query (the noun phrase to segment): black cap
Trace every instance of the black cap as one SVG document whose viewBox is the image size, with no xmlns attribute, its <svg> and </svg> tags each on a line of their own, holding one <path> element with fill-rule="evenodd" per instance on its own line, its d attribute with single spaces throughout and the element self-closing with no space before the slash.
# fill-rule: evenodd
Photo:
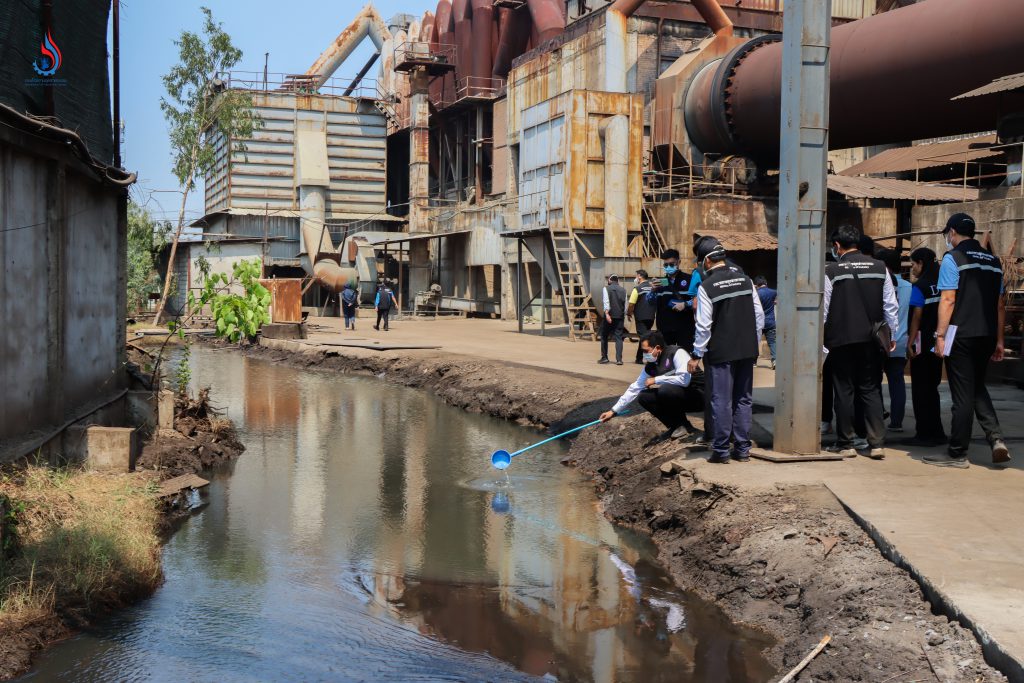
<svg viewBox="0 0 1024 683">
<path fill-rule="evenodd" d="M 709 255 L 714 254 L 721 253 L 724 259 L 725 250 L 721 243 L 716 238 L 709 236 L 705 236 L 700 238 L 694 246 L 694 250 L 698 263 L 704 261 Z"/>
<path fill-rule="evenodd" d="M 619 279 L 617 274 L 609 274 L 606 278 L 612 281 L 618 281 L 618 279 Z"/>
<path fill-rule="evenodd" d="M 975 221 L 969 214 L 963 213 L 956 213 L 949 218 L 943 232 L 945 234 L 951 230 L 955 230 L 957 234 L 966 237 L 974 237 L 976 229 Z"/>
</svg>

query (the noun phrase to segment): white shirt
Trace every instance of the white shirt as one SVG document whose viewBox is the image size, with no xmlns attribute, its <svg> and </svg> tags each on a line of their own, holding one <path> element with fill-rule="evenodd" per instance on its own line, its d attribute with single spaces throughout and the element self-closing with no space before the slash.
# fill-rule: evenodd
<svg viewBox="0 0 1024 683">
<path fill-rule="evenodd" d="M 694 355 L 699 358 L 704 356 L 711 337 L 711 331 L 713 320 L 713 305 L 705 288 L 700 286 L 697 293 L 696 318 L 696 329 L 694 347 Z M 765 314 L 756 287 L 752 285 L 752 293 L 755 315 L 756 339 L 759 348 L 761 335 L 764 327 Z"/>
<path fill-rule="evenodd" d="M 661 375 L 654 378 L 657 385 L 670 385 L 689 386 L 692 378 L 687 369 L 691 357 L 684 349 L 678 349 L 673 357 L 673 365 L 675 369 L 672 374 Z M 622 414 L 636 399 L 640 392 L 647 388 L 646 383 L 650 377 L 644 368 L 634 383 L 629 386 L 611 410 L 617 414 Z"/>
</svg>

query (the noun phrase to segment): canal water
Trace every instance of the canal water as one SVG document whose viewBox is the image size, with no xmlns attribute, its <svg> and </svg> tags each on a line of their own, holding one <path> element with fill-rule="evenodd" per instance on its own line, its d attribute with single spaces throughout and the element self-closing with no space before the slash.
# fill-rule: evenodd
<svg viewBox="0 0 1024 683">
<path fill-rule="evenodd" d="M 715 607 L 674 589 L 646 540 L 612 526 L 601 514 L 590 482 L 558 464 L 562 446 L 543 447 L 515 459 L 507 480 L 488 464 L 491 451 L 503 447 L 511 451 L 541 437 L 537 432 L 449 407 L 425 392 L 397 387 L 379 378 L 351 377 L 272 364 L 226 351 L 195 347 L 191 358 L 194 385 L 213 386 L 212 397 L 237 424 L 247 451 L 233 464 L 210 475 L 204 507 L 188 518 L 163 548 L 164 583 L 153 596 L 47 651 L 23 681 L 499 681 L 537 680 L 741 683 L 768 680 L 773 672 L 757 653 L 768 644 L 762 636 L 731 625 Z"/>
</svg>

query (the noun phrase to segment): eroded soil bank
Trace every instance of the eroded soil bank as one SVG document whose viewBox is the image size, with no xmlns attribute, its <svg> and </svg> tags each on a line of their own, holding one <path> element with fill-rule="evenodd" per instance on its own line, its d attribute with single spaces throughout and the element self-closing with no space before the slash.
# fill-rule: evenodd
<svg viewBox="0 0 1024 683">
<path fill-rule="evenodd" d="M 570 449 L 570 461 L 594 477 L 610 519 L 651 534 L 666 565 L 679 585 L 718 602 L 734 620 L 764 629 L 778 640 L 768 657 L 784 672 L 796 664 L 828 633 L 833 641 L 796 680 L 801 681 L 1004 681 L 1004 676 L 984 663 L 979 643 L 969 631 L 932 612 L 915 581 L 904 571 L 889 563 L 825 487 L 809 487 L 742 490 L 699 481 L 689 469 L 664 475 L 660 465 L 687 455 L 672 443 L 647 448 L 646 443 L 661 427 L 647 415 L 616 421 L 582 433 Z M 618 383 L 516 365 L 444 354 L 399 358 L 312 351 L 297 352 L 251 347 L 244 353 L 279 363 L 350 373 L 370 374 L 399 384 L 426 389 L 452 405 L 556 431 L 595 418 L 623 388 Z"/>
<path fill-rule="evenodd" d="M 151 595 L 161 582 L 160 545 L 178 518 L 189 513 L 176 497 L 159 497 L 159 483 L 171 477 L 213 468 L 238 456 L 244 450 L 231 423 L 217 415 L 203 390 L 195 397 L 176 400 L 174 429 L 147 435 L 134 474 L 95 473 L 76 468 L 58 469 L 17 464 L 0 471 L 0 523 L 4 524 L 0 549 L 0 681 L 11 678 L 29 669 L 33 654 L 84 626 L 97 617 Z"/>
</svg>

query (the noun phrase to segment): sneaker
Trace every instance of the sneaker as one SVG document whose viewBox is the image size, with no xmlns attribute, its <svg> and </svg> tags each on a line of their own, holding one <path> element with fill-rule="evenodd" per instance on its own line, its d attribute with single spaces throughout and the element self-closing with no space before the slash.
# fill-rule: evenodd
<svg viewBox="0 0 1024 683">
<path fill-rule="evenodd" d="M 728 464 L 730 460 L 729 454 L 713 454 L 708 458 L 708 462 L 714 464 Z"/>
<path fill-rule="evenodd" d="M 823 421 L 821 424 L 821 434 L 825 435 L 826 434 L 833 434 L 833 427 L 831 422 L 827 422 Z"/>
<path fill-rule="evenodd" d="M 870 447 L 867 440 L 863 438 L 858 437 L 853 440 L 852 446 L 855 450 L 860 451 L 868 451 Z"/>
<path fill-rule="evenodd" d="M 953 457 L 947 453 L 945 454 L 926 455 L 922 460 L 926 464 L 942 467 L 951 467 L 965 469 L 969 467 L 969 463 L 966 456 L 960 457 Z"/>
<path fill-rule="evenodd" d="M 623 365 L 623 361 L 619 360 L 614 363 L 618 366 L 622 366 Z"/>
<path fill-rule="evenodd" d="M 851 446 L 842 446 L 842 447 L 833 445 L 825 448 L 825 451 L 831 453 L 838 454 L 845 458 L 849 458 L 856 457 L 858 454 L 857 450 Z"/>
<path fill-rule="evenodd" d="M 773 359 L 773 361 L 771 361 L 771 368 L 772 370 L 776 370 L 776 363 Z"/>
<path fill-rule="evenodd" d="M 750 456 L 749 452 L 740 453 L 736 452 L 736 453 L 731 454 L 731 459 L 740 462 L 747 462 L 750 460 Z"/>
<path fill-rule="evenodd" d="M 869 452 L 865 455 L 870 458 L 874 460 L 883 460 L 885 457 L 885 450 L 882 448 L 871 448 Z"/>
<path fill-rule="evenodd" d="M 692 439 L 696 432 L 690 430 L 685 424 L 674 429 L 671 434 L 671 438 L 675 440 L 686 438 L 688 440 Z"/>
<path fill-rule="evenodd" d="M 609 364 L 609 359 L 605 358 L 601 358 L 600 360 L 599 358 L 598 364 Z"/>
<path fill-rule="evenodd" d="M 996 440 L 992 445 L 992 462 L 995 464 L 1003 464 L 1009 462 L 1011 458 L 1008 448 L 1002 440 Z"/>
<path fill-rule="evenodd" d="M 709 449 L 710 444 L 705 433 L 699 433 L 693 438 L 692 445 L 688 448 L 692 451 L 705 451 Z"/>
</svg>

